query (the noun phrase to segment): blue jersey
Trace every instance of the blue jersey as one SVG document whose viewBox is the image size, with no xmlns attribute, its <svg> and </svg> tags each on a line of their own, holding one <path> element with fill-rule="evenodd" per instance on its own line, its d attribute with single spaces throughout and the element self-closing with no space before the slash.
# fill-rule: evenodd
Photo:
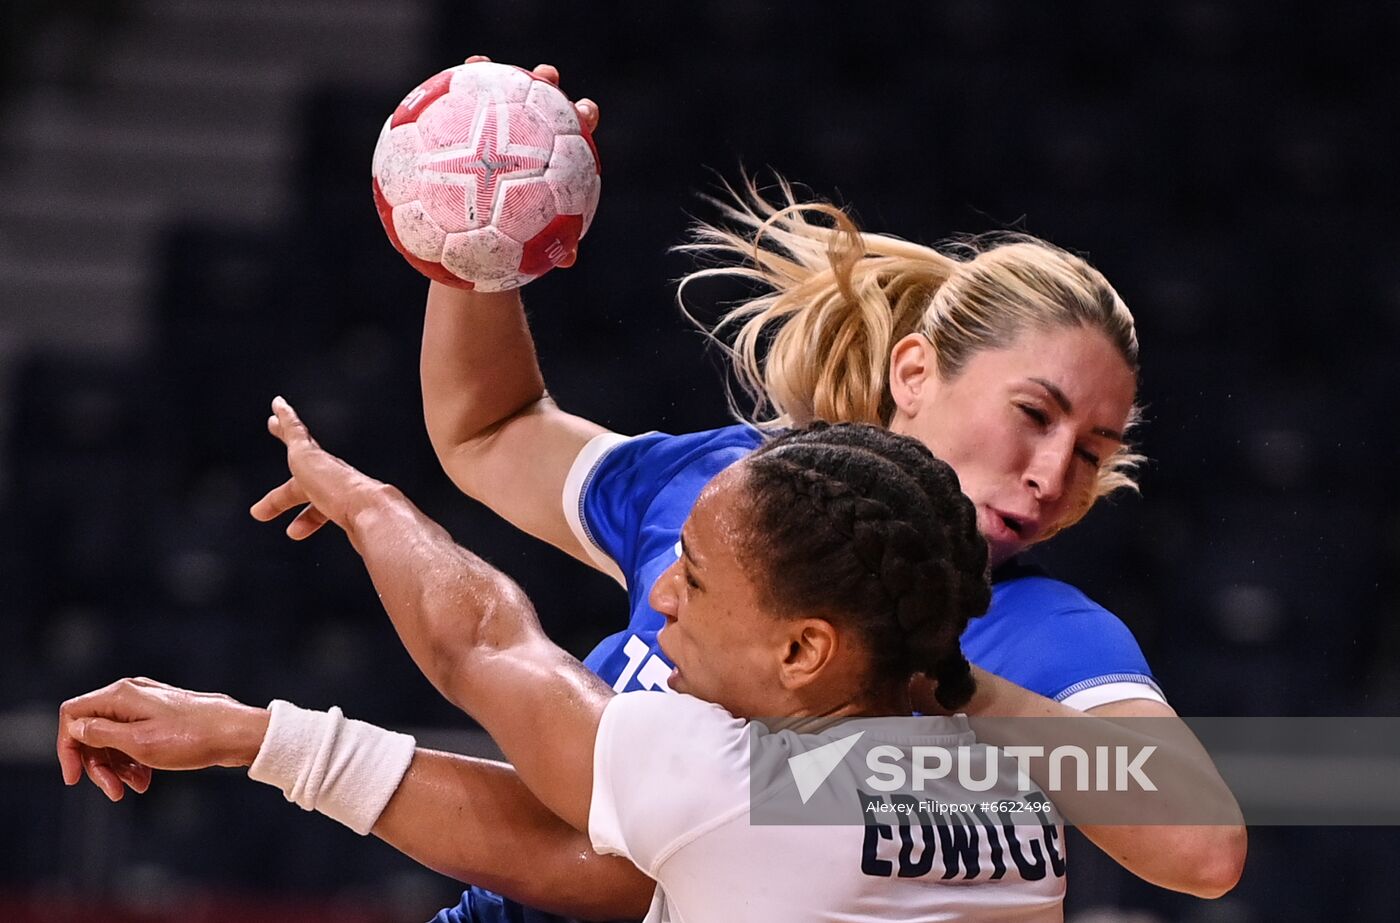
<svg viewBox="0 0 1400 923">
<path fill-rule="evenodd" d="M 737 425 L 679 437 L 655 433 L 628 439 L 599 437 L 595 451 L 580 458 L 576 493 L 564 502 L 579 512 L 571 519 L 580 540 L 601 565 L 612 564 L 629 590 L 630 618 L 626 629 L 603 640 L 584 663 L 620 691 L 664 688 L 671 669 L 654 641 L 665 620 L 648 605 L 648 593 L 655 579 L 676 560 L 681 527 L 703 487 L 718 473 L 760 444 L 763 435 L 749 426 Z M 970 623 L 961 640 L 964 652 L 974 664 L 1039 694 L 1081 709 L 1129 698 L 1162 699 L 1136 641 L 1120 620 L 1075 588 L 1027 567 L 1007 567 L 997 571 L 989 612 Z"/>
<path fill-rule="evenodd" d="M 672 668 L 657 645 L 656 635 L 666 622 L 647 602 L 654 580 L 677 559 L 681 529 L 702 489 L 715 475 L 756 448 L 764 436 L 752 427 L 738 425 L 682 436 L 653 433 L 628 439 L 608 433 L 590 442 L 575 463 L 563 493 L 566 518 L 595 563 L 628 588 L 630 621 L 625 629 L 604 639 L 584 661 L 587 666 L 621 693 L 646 689 L 664 690 Z M 995 573 L 991 605 L 984 616 L 971 621 L 960 641 L 968 660 L 1033 692 L 1082 710 L 1116 701 L 1143 698 L 1165 701 L 1130 630 L 1116 617 L 1075 588 L 1031 568 L 1012 565 Z M 466 893 L 457 908 L 439 914 L 435 923 L 559 920 L 474 889 Z"/>
</svg>

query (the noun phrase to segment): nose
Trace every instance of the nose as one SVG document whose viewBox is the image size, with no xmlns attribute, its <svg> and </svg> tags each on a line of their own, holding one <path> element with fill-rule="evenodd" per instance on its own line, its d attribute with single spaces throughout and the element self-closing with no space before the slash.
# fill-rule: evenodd
<svg viewBox="0 0 1400 923">
<path fill-rule="evenodd" d="M 1025 471 L 1023 481 L 1037 501 L 1043 504 L 1053 503 L 1063 496 L 1074 454 L 1073 440 L 1048 440 L 1038 448 Z"/>
<path fill-rule="evenodd" d="M 681 561 L 677 560 L 658 576 L 649 593 L 649 604 L 656 611 L 669 619 L 675 619 L 678 608 L 679 587 L 682 571 Z"/>
</svg>

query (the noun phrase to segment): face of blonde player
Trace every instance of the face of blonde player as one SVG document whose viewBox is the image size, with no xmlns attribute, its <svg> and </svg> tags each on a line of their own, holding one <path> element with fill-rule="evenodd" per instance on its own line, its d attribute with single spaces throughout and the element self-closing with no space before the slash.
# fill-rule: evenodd
<svg viewBox="0 0 1400 923">
<path fill-rule="evenodd" d="M 791 636 L 793 621 L 766 611 L 749 575 L 737 557 L 747 545 L 743 509 L 747 494 L 744 484 L 744 464 L 727 468 L 704 489 L 682 530 L 680 558 L 654 582 L 649 602 L 667 621 L 658 636 L 659 646 L 675 666 L 669 684 L 673 690 L 714 702 L 738 717 L 787 716 L 793 704 L 780 679 L 781 664 Z"/>
<path fill-rule="evenodd" d="M 1079 519 L 1093 503 L 1098 466 L 1119 447 L 1135 395 L 1135 377 L 1120 353 L 1100 331 L 1076 327 L 1026 332 L 1008 348 L 979 351 L 952 380 L 943 380 L 937 373 L 931 346 L 918 333 L 901 340 L 892 353 L 891 390 L 897 407 L 890 429 L 918 438 L 957 472 L 962 489 L 976 506 L 979 529 L 987 539 L 993 567 Z"/>
</svg>

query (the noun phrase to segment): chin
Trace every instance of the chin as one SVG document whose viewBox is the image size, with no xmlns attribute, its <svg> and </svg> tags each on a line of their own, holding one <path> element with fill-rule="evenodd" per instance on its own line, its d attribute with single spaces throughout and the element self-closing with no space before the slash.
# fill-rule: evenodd
<svg viewBox="0 0 1400 923">
<path fill-rule="evenodd" d="M 993 570 L 1010 560 L 1020 553 L 1025 550 L 1025 546 L 1017 545 L 1005 546 L 992 542 L 988 542 L 988 567 Z"/>
</svg>

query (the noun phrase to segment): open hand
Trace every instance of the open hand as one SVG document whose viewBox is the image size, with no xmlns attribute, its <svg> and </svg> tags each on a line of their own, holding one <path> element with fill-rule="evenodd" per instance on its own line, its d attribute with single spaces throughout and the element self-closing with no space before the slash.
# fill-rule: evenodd
<svg viewBox="0 0 1400 923">
<path fill-rule="evenodd" d="M 288 467 L 292 477 L 269 492 L 250 508 L 251 516 L 260 521 L 271 521 L 290 509 L 305 506 L 287 528 L 287 535 L 294 540 L 302 540 L 313 534 L 329 521 L 347 529 L 350 512 L 366 492 L 372 492 L 385 486 L 322 449 L 289 403 L 279 396 L 272 401 L 273 414 L 267 421 L 268 431 L 286 446 Z"/>
</svg>

